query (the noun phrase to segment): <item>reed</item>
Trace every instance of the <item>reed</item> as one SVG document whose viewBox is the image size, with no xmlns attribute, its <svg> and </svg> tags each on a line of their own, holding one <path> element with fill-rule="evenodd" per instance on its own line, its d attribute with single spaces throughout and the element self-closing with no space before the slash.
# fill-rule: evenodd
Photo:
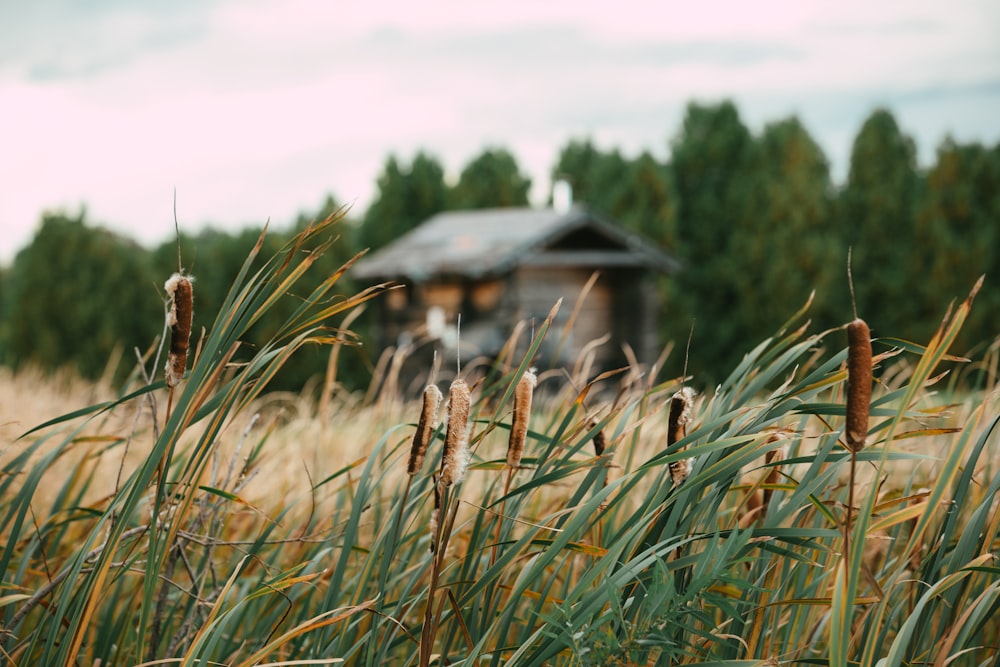
<svg viewBox="0 0 1000 667">
<path fill-rule="evenodd" d="M 191 277 L 176 272 L 166 281 L 164 288 L 171 304 L 167 317 L 167 323 L 170 329 L 170 341 L 165 374 L 166 385 L 171 388 L 176 387 L 182 380 L 186 370 L 193 315 L 193 287 Z"/>
<path fill-rule="evenodd" d="M 669 406 L 667 440 L 666 444 L 669 449 L 687 435 L 687 429 L 692 419 L 694 391 L 689 387 L 684 387 L 676 392 L 671 398 Z M 686 480 L 691 471 L 691 462 L 689 458 L 672 461 L 669 465 L 670 476 L 674 485 L 678 486 Z"/>
<path fill-rule="evenodd" d="M 506 459 L 507 466 L 513 471 L 518 468 L 524 451 L 530 416 L 534 389 L 537 383 L 537 378 L 534 369 L 528 369 L 522 376 L 515 387 L 513 412 Z"/>
<path fill-rule="evenodd" d="M 428 384 L 423 391 L 422 407 L 416 429 L 411 442 L 410 454 L 407 466 L 407 474 L 411 477 L 419 472 L 423 465 L 431 438 L 438 425 L 438 417 L 442 396 L 441 392 L 435 384 Z"/>
<path fill-rule="evenodd" d="M 869 328 L 865 321 L 856 317 L 847 327 L 848 339 L 846 406 L 845 437 L 847 447 L 853 452 L 859 452 L 864 448 L 867 440 L 872 386 L 872 348 Z"/>
<path fill-rule="evenodd" d="M 176 407 L 164 423 L 135 420 L 137 404 L 163 385 L 139 379 L 116 394 L 51 420 L 0 448 L 0 564 L 5 592 L 0 600 L 0 662 L 11 665 L 223 664 L 238 667 L 266 664 L 461 665 L 468 667 L 579 667 L 583 665 L 745 665 L 814 663 L 886 667 L 994 663 L 1000 646 L 1000 529 L 999 392 L 966 388 L 953 374 L 933 388 L 941 364 L 960 363 L 947 352 L 971 306 L 969 297 L 924 348 L 911 343 L 893 354 L 906 370 L 883 375 L 867 396 L 849 398 L 867 366 L 833 332 L 790 327 L 752 348 L 717 391 L 695 398 L 687 372 L 664 380 L 655 370 L 597 377 L 542 393 L 527 379 L 548 319 L 517 366 L 511 359 L 479 375 L 471 368 L 448 389 L 447 425 L 436 426 L 444 396 L 430 385 L 412 406 L 387 396 L 319 398 L 337 428 L 315 423 L 315 398 L 264 393 L 269 380 L 299 348 L 332 342 L 329 325 L 372 293 L 332 299 L 333 277 L 309 293 L 298 289 L 284 334 L 233 362 L 248 326 L 292 288 L 310 262 L 299 238 L 262 266 L 251 255 L 176 389 Z M 859 487 L 861 509 L 854 513 L 852 549 L 845 549 L 841 508 L 855 504 L 841 479 L 849 462 L 876 468 L 876 483 Z M 586 407 L 587 392 L 615 395 L 598 420 Z M 844 397 L 873 414 L 862 426 L 844 406 Z M 169 494 L 148 493 L 161 461 Z M 863 558 L 861 545 L 878 539 L 878 558 Z M 410 411 L 418 423 L 397 423 Z"/>
<path fill-rule="evenodd" d="M 440 488 L 447 488 L 462 481 L 469 463 L 469 451 L 468 434 L 471 405 L 470 389 L 465 380 L 458 378 L 451 383 L 447 408 L 447 424 L 442 458 L 437 483 Z"/>
</svg>

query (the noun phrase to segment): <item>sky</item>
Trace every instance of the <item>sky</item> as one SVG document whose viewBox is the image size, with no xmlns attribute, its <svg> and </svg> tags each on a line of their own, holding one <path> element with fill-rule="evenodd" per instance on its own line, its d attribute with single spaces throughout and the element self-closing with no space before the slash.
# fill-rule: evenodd
<svg viewBox="0 0 1000 667">
<path fill-rule="evenodd" d="M 627 0 L 384 1 L 370 0 L 38 0 L 0 3 L 0 264 L 29 242 L 43 211 L 87 212 L 88 219 L 151 246 L 173 238 L 173 193 L 182 230 L 290 223 L 299 213 L 317 211 L 329 193 L 360 216 L 372 199 L 377 178 L 390 153 L 407 162 L 421 148 L 440 159 L 450 179 L 486 147 L 506 147 L 533 181 L 532 201 L 541 205 L 550 193 L 549 172 L 568 140 L 590 138 L 599 148 L 635 155 L 646 149 L 665 161 L 689 103 L 732 99 L 752 132 L 794 114 L 800 118 L 828 156 L 836 182 L 845 179 L 851 144 L 864 119 L 877 107 L 888 107 L 918 147 L 921 164 L 930 164 L 942 139 L 1000 143 L 1000 4 L 992 0 L 816 0 L 717 1 Z"/>
</svg>

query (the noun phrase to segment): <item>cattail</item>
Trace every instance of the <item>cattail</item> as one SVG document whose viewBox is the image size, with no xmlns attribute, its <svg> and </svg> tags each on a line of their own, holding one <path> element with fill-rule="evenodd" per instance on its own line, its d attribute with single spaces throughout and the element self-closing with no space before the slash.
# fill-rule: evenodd
<svg viewBox="0 0 1000 667">
<path fill-rule="evenodd" d="M 438 424 L 438 415 L 442 394 L 436 385 L 430 384 L 425 387 L 423 394 L 423 404 L 417 427 L 413 437 L 407 469 L 407 474 L 412 476 L 421 470 L 432 435 Z"/>
<path fill-rule="evenodd" d="M 684 387 L 671 397 L 668 422 L 667 447 L 672 446 L 687 435 L 687 426 L 692 418 L 693 401 L 694 391 L 688 387 Z M 687 478 L 691 471 L 691 459 L 683 459 L 669 463 L 669 471 L 674 485 L 679 485 Z"/>
<path fill-rule="evenodd" d="M 444 448 L 438 482 L 440 486 L 447 487 L 460 482 L 464 476 L 468 463 L 469 457 L 467 437 L 469 416 L 471 404 L 470 397 L 470 391 L 465 380 L 457 379 L 450 386 L 447 411 L 448 417 Z"/>
<path fill-rule="evenodd" d="M 169 353 L 165 373 L 165 378 L 167 386 L 172 388 L 178 385 L 183 377 L 186 368 L 192 322 L 193 308 L 193 291 L 191 278 L 175 272 L 166 282 L 164 288 L 171 301 L 171 307 L 167 317 L 167 322 L 171 330 Z"/>
<path fill-rule="evenodd" d="M 864 448 L 867 439 L 872 379 L 872 352 L 869 327 L 862 319 L 856 318 L 847 327 L 848 335 L 847 382 L 846 419 L 845 435 L 848 448 L 853 452 L 857 452 Z"/>
<path fill-rule="evenodd" d="M 514 393 L 514 404 L 511 429 L 507 453 L 507 464 L 511 469 L 519 466 L 525 445 L 528 423 L 530 417 L 533 392 L 537 382 L 537 377 L 533 369 L 528 369 L 517 383 Z"/>
<path fill-rule="evenodd" d="M 600 457 L 606 449 L 606 437 L 603 429 L 596 432 L 592 439 L 593 444 L 596 456 Z M 587 424 L 588 429 L 592 429 L 596 427 L 600 421 L 595 417 L 591 417 Z"/>
</svg>

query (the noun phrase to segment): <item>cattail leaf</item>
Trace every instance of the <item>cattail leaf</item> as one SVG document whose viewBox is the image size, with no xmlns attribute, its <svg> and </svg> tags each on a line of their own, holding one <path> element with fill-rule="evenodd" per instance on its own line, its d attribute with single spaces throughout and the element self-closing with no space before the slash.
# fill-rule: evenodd
<svg viewBox="0 0 1000 667">
<path fill-rule="evenodd" d="M 927 346 L 921 345 L 914 342 L 892 337 L 879 337 L 876 342 L 918 355 L 923 355 L 927 350 Z M 964 357 L 947 354 L 942 356 L 942 360 L 957 363 L 967 363 L 972 360 Z"/>
<path fill-rule="evenodd" d="M 0 608 L 5 607 L 11 604 L 31 599 L 32 595 L 17 593 L 19 594 L 11 594 L 0 596 Z"/>
<path fill-rule="evenodd" d="M 975 567 L 994 560 L 994 555 L 986 554 L 971 562 L 964 568 L 952 574 L 946 576 L 931 586 L 920 598 L 907 618 L 901 626 L 899 632 L 893 641 L 882 663 L 885 667 L 901 667 L 904 663 L 904 655 L 911 646 L 911 642 L 916 625 L 924 608 L 928 605 L 930 601 L 949 589 L 962 583 L 973 572 L 967 567 Z"/>
<path fill-rule="evenodd" d="M 260 660 L 276 651 L 281 647 L 297 637 L 304 634 L 339 623 L 353 616 L 372 608 L 377 600 L 373 598 L 356 605 L 335 609 L 325 612 L 298 624 L 292 628 L 271 640 L 268 644 L 245 659 L 236 664 L 240 667 L 251 667 L 259 664 Z"/>
</svg>

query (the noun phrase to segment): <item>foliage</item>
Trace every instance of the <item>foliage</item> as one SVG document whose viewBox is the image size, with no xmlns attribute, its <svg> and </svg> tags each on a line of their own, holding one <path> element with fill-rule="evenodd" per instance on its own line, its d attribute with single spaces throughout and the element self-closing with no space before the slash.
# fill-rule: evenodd
<svg viewBox="0 0 1000 667">
<path fill-rule="evenodd" d="M 85 377 L 96 378 L 123 354 L 131 355 L 133 345 L 145 349 L 160 331 L 163 313 L 157 299 L 147 297 L 155 290 L 147 255 L 139 246 L 106 230 L 87 227 L 84 212 L 75 217 L 55 213 L 45 214 L 33 243 L 18 254 L 9 273 L 4 316 L 5 322 L 4 357 L 15 367 L 29 362 L 51 370 L 71 365 Z"/>
<path fill-rule="evenodd" d="M 859 311 L 868 313 L 871 326 L 877 335 L 892 323 L 916 323 L 909 295 L 914 274 L 924 269 L 919 256 L 913 256 L 914 249 L 922 247 L 915 243 L 915 213 L 919 184 L 916 171 L 916 150 L 913 140 L 902 132 L 891 113 L 879 108 L 867 118 L 853 144 L 847 183 L 840 197 L 837 224 L 842 244 L 853 248 L 853 272 L 859 283 L 867 287 L 856 294 Z M 896 331 L 907 338 L 912 333 Z M 925 330 L 920 333 L 926 337 L 932 332 Z M 925 322 L 926 329 L 933 326 L 933 322 Z"/>
<path fill-rule="evenodd" d="M 721 370 L 732 366 L 737 360 L 733 341 L 751 339 L 745 322 L 733 315 L 742 307 L 741 297 L 752 287 L 759 268 L 741 245 L 741 232 L 753 230 L 759 213 L 761 180 L 759 148 L 731 101 L 715 105 L 689 104 L 680 135 L 673 140 L 671 166 L 679 202 L 677 218 L 677 253 L 685 263 L 684 269 L 673 281 L 670 301 L 675 307 L 672 332 L 675 339 L 681 339 L 694 322 L 701 322 L 692 339 L 691 359 L 695 366 Z"/>
<path fill-rule="evenodd" d="M 927 169 L 918 168 L 914 143 L 887 109 L 875 110 L 859 129 L 852 148 L 847 182 L 840 188 L 831 183 L 828 161 L 805 127 L 794 117 L 778 120 L 752 133 L 731 101 L 691 104 L 670 143 L 670 160 L 662 161 L 648 151 L 632 156 L 586 139 L 571 139 L 559 151 L 550 175 L 571 181 L 575 200 L 664 248 L 682 262 L 682 273 L 655 281 L 661 311 L 661 344 L 683 344 L 694 324 L 690 361 L 700 369 L 698 384 L 707 388 L 722 380 L 747 342 L 764 340 L 790 303 L 801 303 L 815 290 L 812 317 L 820 327 L 832 326 L 851 305 L 846 277 L 848 249 L 859 288 L 855 301 L 878 335 L 887 331 L 904 340 L 923 340 L 932 334 L 940 304 L 984 273 L 987 277 L 977 309 L 956 342 L 961 352 L 989 345 L 997 331 L 992 313 L 1000 307 L 1000 247 L 996 222 L 1000 217 L 1000 147 L 944 140 Z M 35 239 L 0 276 L 0 360 L 7 365 L 33 363 L 52 368 L 69 365 L 91 376 L 101 373 L 116 345 L 128 366 L 135 348 L 148 349 L 160 332 L 161 284 L 178 266 L 173 240 L 147 252 L 126 239 L 95 228 L 83 215 L 47 214 Z M 321 261 L 330 272 L 362 248 L 379 248 L 440 211 L 455 208 L 526 205 L 529 182 L 508 150 L 493 145 L 468 161 L 453 186 L 446 182 L 444 166 L 431 154 L 421 151 L 407 161 L 390 155 L 378 177 L 376 197 L 359 220 L 347 220 L 331 231 L 341 239 Z M 195 335 L 214 317 L 259 230 L 259 226 L 240 232 L 204 231 L 181 238 L 183 264 L 196 276 Z M 329 366 L 323 352 L 309 347 L 284 366 L 274 387 L 295 390 L 323 375 Z M 339 378 L 351 388 L 366 387 L 373 364 L 364 345 L 342 356 Z M 330 196 L 315 214 L 304 214 L 268 234 L 269 253 L 303 226 L 340 208 Z M 294 307 L 297 293 L 260 320 L 247 342 L 262 345 Z M 354 324 L 364 341 L 375 323 L 369 313 Z M 118 283 L 117 298 L 96 300 L 101 284 Z M 67 311 L 80 324 L 74 332 L 59 324 Z M 345 280 L 343 292 L 356 289 Z"/>
<path fill-rule="evenodd" d="M 789 303 L 804 303 L 813 291 L 818 295 L 810 313 L 822 327 L 834 326 L 849 307 L 847 300 L 835 298 L 846 293 L 844 274 L 845 251 L 838 243 L 831 220 L 834 202 L 828 164 L 821 150 L 798 120 L 794 117 L 766 125 L 759 141 L 759 189 L 754 195 L 754 214 L 747 218 L 745 224 L 732 230 L 732 246 L 739 259 L 738 265 L 745 278 L 736 282 L 738 301 L 730 316 L 737 319 L 749 340 L 762 340 L 770 334 L 774 322 L 782 320 Z"/>
<path fill-rule="evenodd" d="M 489 148 L 469 162 L 462 170 L 458 181 L 448 194 L 449 208 L 456 209 L 472 209 L 525 206 L 529 205 L 528 196 L 531 180 L 521 172 L 513 155 L 504 148 Z"/>
<path fill-rule="evenodd" d="M 907 266 L 914 279 L 910 281 L 910 287 L 919 289 L 915 317 L 921 322 L 933 321 L 933 313 L 928 305 L 941 294 L 955 293 L 983 273 L 994 279 L 1000 266 L 1000 187 L 1000 144 L 990 150 L 978 144 L 959 144 L 947 139 L 938 149 L 936 162 L 927 173 L 916 215 L 915 234 L 921 240 L 911 251 Z M 986 313 L 995 313 L 1000 307 L 1000 291 L 994 287 L 980 296 L 981 308 L 970 318 L 970 324 L 961 340 L 963 350 L 988 339 L 997 326 Z M 911 335 L 920 335 L 919 329 Z"/>
<path fill-rule="evenodd" d="M 236 367 L 232 358 L 250 327 L 315 267 L 325 247 L 301 251 L 331 230 L 328 221 L 303 231 L 260 264 L 263 237 L 247 258 L 206 334 L 200 354 L 166 415 L 154 408 L 150 426 L 121 432 L 110 417 L 134 404 L 164 406 L 163 384 L 139 382 L 120 398 L 61 417 L 19 439 L 0 475 L 3 649 L 12 664 L 125 665 L 177 660 L 184 664 L 418 664 L 421 655 L 440 655 L 433 664 L 531 666 L 815 663 L 891 667 L 925 662 L 982 664 L 996 659 L 1000 634 L 1000 572 L 994 555 L 1000 543 L 1000 477 L 996 473 L 997 386 L 962 395 L 958 377 L 936 398 L 931 390 L 972 304 L 966 298 L 925 346 L 895 351 L 908 365 L 875 394 L 868 448 L 857 457 L 874 482 L 858 481 L 849 552 L 844 556 L 847 453 L 842 442 L 845 351 L 816 355 L 818 347 L 843 345 L 841 330 L 810 334 L 796 320 L 743 356 L 713 394 L 699 398 L 686 436 L 664 447 L 664 403 L 685 379 L 630 376 L 620 383 L 614 405 L 593 405 L 601 386 L 554 388 L 547 409 L 532 416 L 520 469 L 504 467 L 511 396 L 552 322 L 542 323 L 524 358 L 504 360 L 511 372 L 489 374 L 475 387 L 470 478 L 438 496 L 442 519 L 438 554 L 428 552 L 434 463 L 409 478 L 405 474 L 413 423 L 379 422 L 361 460 L 339 461 L 318 442 L 317 458 L 330 464 L 320 478 L 298 473 L 293 503 L 272 497 L 253 507 L 243 496 L 246 479 L 275 467 L 271 430 L 250 427 L 235 435 L 224 426 L 257 404 L 273 375 L 302 345 L 341 345 L 346 335 L 326 325 L 372 295 L 329 300 L 340 273 L 324 277 L 272 338 Z M 110 494 L 89 489 L 101 458 L 124 461 L 129 443 L 143 452 Z M 46 476 L 60 460 L 79 456 L 83 443 L 95 446 L 63 480 Z M 217 456 L 227 437 L 240 439 L 229 472 Z M 675 485 L 669 464 L 691 459 L 691 476 Z M 440 458 L 444 427 L 437 428 L 428 458 Z M 333 427 L 347 427 L 357 413 L 334 414 Z M 600 433 L 608 447 L 599 455 L 590 448 Z M 780 448 L 785 459 L 765 459 Z"/>
<path fill-rule="evenodd" d="M 381 175 L 377 178 L 377 192 L 374 200 L 365 214 L 360 228 L 359 241 L 362 247 L 376 249 L 399 237 L 433 215 L 445 209 L 447 205 L 447 191 L 444 179 L 444 170 L 437 159 L 423 152 L 418 152 L 408 167 L 401 164 L 395 156 L 389 157 Z"/>
</svg>

